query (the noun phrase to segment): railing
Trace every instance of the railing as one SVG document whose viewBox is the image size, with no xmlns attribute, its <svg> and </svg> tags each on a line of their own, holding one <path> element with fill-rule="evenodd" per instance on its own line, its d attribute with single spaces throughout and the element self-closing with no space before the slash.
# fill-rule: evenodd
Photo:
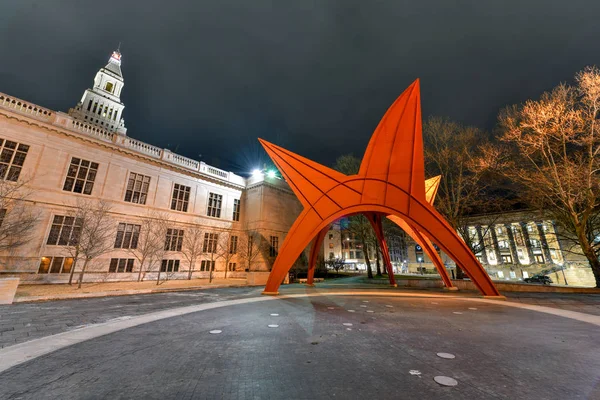
<svg viewBox="0 0 600 400">
<path fill-rule="evenodd" d="M 72 120 L 72 128 L 99 138 L 106 141 L 112 141 L 113 136 L 114 134 L 106 130 L 77 120 Z"/>
<path fill-rule="evenodd" d="M 152 157 L 161 158 L 162 149 L 158 147 L 148 144 L 132 138 L 126 137 L 123 143 L 124 147 L 152 156 Z"/>
<path fill-rule="evenodd" d="M 217 169 L 219 168 L 212 167 L 204 163 L 201 163 L 200 172 L 202 172 L 211 175 L 216 176 L 227 179 L 229 177 L 229 173 L 223 170 Z"/>
<path fill-rule="evenodd" d="M 198 161 L 173 153 L 171 153 L 171 161 L 176 164 L 198 171 L 200 163 Z"/>
<path fill-rule="evenodd" d="M 53 115 L 52 111 L 38 106 L 34 104 L 31 104 L 17 98 L 13 97 L 0 93 L 0 106 L 8 108 L 24 114 L 28 114 L 46 121 L 50 119 Z"/>
</svg>

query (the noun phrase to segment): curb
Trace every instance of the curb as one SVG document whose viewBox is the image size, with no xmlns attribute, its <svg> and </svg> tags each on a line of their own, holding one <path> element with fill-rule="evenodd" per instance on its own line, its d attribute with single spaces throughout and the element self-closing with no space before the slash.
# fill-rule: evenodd
<svg viewBox="0 0 600 400">
<path fill-rule="evenodd" d="M 144 289 L 118 290 L 101 292 L 64 294 L 41 296 L 30 296 L 14 297 L 13 304 L 17 303 L 38 302 L 57 300 L 63 300 L 87 298 L 92 298 L 111 297 L 133 295 L 159 293 L 176 292 L 231 287 L 248 287 L 263 286 L 261 285 L 221 285 L 206 285 L 176 288 Z"/>
</svg>

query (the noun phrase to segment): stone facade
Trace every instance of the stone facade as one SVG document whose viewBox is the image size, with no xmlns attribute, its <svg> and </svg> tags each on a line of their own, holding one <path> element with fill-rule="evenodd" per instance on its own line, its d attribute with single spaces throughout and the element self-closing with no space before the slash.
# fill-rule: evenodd
<svg viewBox="0 0 600 400">
<path fill-rule="evenodd" d="M 0 92 L 0 138 L 2 146 L 0 157 L 8 166 L 20 164 L 19 182 L 25 182 L 26 201 L 39 215 L 35 231 L 26 245 L 0 255 L 0 276 L 17 276 L 26 282 L 66 282 L 72 260 L 66 246 L 50 239 L 51 229 L 63 229 L 67 225 L 61 217 L 72 215 L 79 199 L 101 199 L 110 203 L 110 217 L 115 226 L 115 236 L 119 224 L 135 225 L 150 212 L 160 212 L 165 216 L 170 227 L 186 231 L 193 226 L 200 226 L 203 232 L 237 237 L 241 242 L 251 230 L 259 239 L 261 254 L 253 259 L 251 264 L 235 255 L 228 260 L 228 277 L 244 277 L 246 270 L 268 271 L 287 232 L 302 207 L 283 179 L 261 175 L 246 178 L 199 162 L 126 136 L 123 125 L 119 123 L 112 129 L 105 129 L 97 124 L 86 121 L 76 112 L 71 115 L 46 109 Z M 139 266 L 136 259 L 129 268 L 129 261 L 124 262 L 123 272 L 108 272 L 115 259 L 133 259 L 129 251 L 117 248 L 90 261 L 85 281 L 137 280 Z M 169 260 L 179 260 L 177 268 L 164 275 L 170 279 L 187 277 L 189 267 L 180 251 L 167 251 L 163 257 Z M 204 252 L 193 267 L 195 277 L 207 277 L 208 271 L 199 271 L 202 260 L 215 259 Z M 214 276 L 222 277 L 226 268 L 224 260 L 216 259 Z M 161 266 L 162 260 L 157 260 L 156 265 L 147 275 L 146 279 L 153 279 Z M 23 148 L 24 159 L 16 160 L 11 147 Z M 103 68 L 97 75 L 96 80 L 110 74 Z M 96 95 L 87 90 L 84 99 Z M 114 84 L 118 94 L 122 86 Z M 103 80 L 97 84 L 107 86 Z M 237 248 L 247 244 L 239 242 Z"/>
<path fill-rule="evenodd" d="M 578 246 L 560 239 L 561 237 L 554 223 L 539 213 L 528 211 L 521 211 L 492 215 L 473 216 L 473 225 L 469 227 L 470 241 L 475 244 L 483 243 L 476 256 L 493 280 L 518 281 L 543 272 L 556 283 L 577 286 L 595 286 L 594 278 L 588 263 Z M 403 235 L 388 239 L 392 264 L 396 273 L 437 274 L 434 265 L 418 244 L 409 237 Z M 323 241 L 324 258 L 343 258 L 347 265 L 346 270 L 365 270 L 366 266 L 361 246 L 345 229 L 343 220 L 334 223 Z M 442 260 L 451 274 L 455 276 L 455 262 L 444 253 L 440 252 Z M 374 254 L 369 254 L 374 269 Z"/>
</svg>

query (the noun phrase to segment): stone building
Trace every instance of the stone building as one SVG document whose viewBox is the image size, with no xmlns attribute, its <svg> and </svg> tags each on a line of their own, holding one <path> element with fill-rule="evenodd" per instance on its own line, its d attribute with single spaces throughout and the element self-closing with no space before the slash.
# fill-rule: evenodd
<svg viewBox="0 0 600 400">
<path fill-rule="evenodd" d="M 82 200 L 102 200 L 110 203 L 110 219 L 114 226 L 114 245 L 112 251 L 91 260 L 85 280 L 126 280 L 137 279 L 140 268 L 139 260 L 134 256 L 143 220 L 159 214 L 168 226 L 160 259 L 144 266 L 144 277 L 151 280 L 162 270 L 169 279 L 184 278 L 191 267 L 194 277 L 207 277 L 211 267 L 218 278 L 228 271 L 228 276 L 244 277 L 246 270 L 268 271 L 289 228 L 301 209 L 300 203 L 284 181 L 276 176 L 259 173 L 247 178 L 211 166 L 127 136 L 120 97 L 124 84 L 121 68 L 121 54 L 114 51 L 107 65 L 96 74 L 92 88 L 85 91 L 79 103 L 67 113 L 58 112 L 0 93 L 0 170 L 4 185 L 11 185 L 15 181 L 23 182 L 27 195 L 24 202 L 39 216 L 27 244 L 0 254 L 0 274 L 15 275 L 26 281 L 65 282 L 74 263 L 70 249 L 79 227 L 77 219 L 73 217 Z M 190 266 L 182 252 L 184 239 L 192 227 L 199 227 L 204 250 L 194 265 Z M 230 255 L 217 254 L 216 245 L 223 242 Z M 248 257 L 241 249 L 254 251 L 254 256 Z M 11 209 L 2 213 L 10 216 Z"/>
<path fill-rule="evenodd" d="M 527 211 L 476 216 L 472 217 L 473 225 L 468 228 L 470 242 L 475 244 L 476 256 L 492 279 L 518 281 L 542 273 L 550 277 L 555 283 L 582 286 L 595 286 L 594 278 L 588 263 L 578 246 L 563 239 L 554 223 L 539 213 Z M 347 230 L 347 221 L 343 219 L 333 224 L 324 240 L 323 249 L 325 259 L 330 258 L 340 258 L 345 261 L 347 270 L 366 270 L 366 265 L 361 244 Z M 387 239 L 392 263 L 396 273 L 437 274 L 433 264 L 422 248 L 406 235 L 398 235 Z M 456 275 L 456 267 L 454 262 L 434 244 L 452 277 Z M 370 259 L 374 260 L 374 254 L 370 254 Z"/>
</svg>

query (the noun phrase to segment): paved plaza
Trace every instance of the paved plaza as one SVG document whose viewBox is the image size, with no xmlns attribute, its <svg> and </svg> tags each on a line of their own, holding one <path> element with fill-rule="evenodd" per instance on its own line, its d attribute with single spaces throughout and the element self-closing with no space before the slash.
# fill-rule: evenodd
<svg viewBox="0 0 600 400">
<path fill-rule="evenodd" d="M 22 304 L 0 307 L 0 399 L 88 399 L 121 398 L 158 399 L 367 399 L 591 399 L 600 398 L 600 296 L 522 294 L 510 297 L 507 302 L 487 301 L 470 294 L 450 294 L 439 291 L 394 290 L 322 284 L 314 289 L 295 284 L 282 288 L 282 298 L 260 296 L 260 288 L 235 288 Z M 436 380 L 457 385 L 444 387 Z"/>
</svg>

